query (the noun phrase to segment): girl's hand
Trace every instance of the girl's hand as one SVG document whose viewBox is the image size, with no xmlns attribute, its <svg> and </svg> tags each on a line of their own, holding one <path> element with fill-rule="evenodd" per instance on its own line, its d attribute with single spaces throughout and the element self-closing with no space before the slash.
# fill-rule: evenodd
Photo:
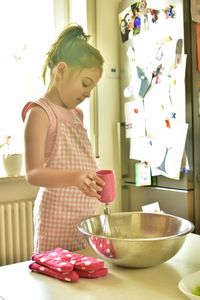
<svg viewBox="0 0 200 300">
<path fill-rule="evenodd" d="M 102 191 L 102 187 L 103 187 L 105 183 L 104 182 L 101 178 L 96 175 L 96 173 L 88 172 L 80 172 L 78 177 L 78 183 L 77 185 L 80 190 L 86 195 L 90 197 L 95 197 L 99 199 L 102 197 L 98 194 L 98 192 Z"/>
</svg>

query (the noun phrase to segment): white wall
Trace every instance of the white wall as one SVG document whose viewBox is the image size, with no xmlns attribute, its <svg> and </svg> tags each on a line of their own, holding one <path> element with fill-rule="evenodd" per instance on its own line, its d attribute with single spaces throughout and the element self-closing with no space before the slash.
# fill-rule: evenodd
<svg viewBox="0 0 200 300">
<path fill-rule="evenodd" d="M 32 186 L 26 182 L 25 177 L 21 176 L 17 177 L 11 177 L 13 178 L 1 177 L 0 180 L 0 204 L 6 202 L 10 202 L 18 200 L 27 199 L 31 199 L 35 198 L 36 194 L 37 194 L 38 188 Z"/>
<path fill-rule="evenodd" d="M 120 174 L 119 176 L 120 168 L 118 156 L 117 125 L 117 123 L 120 119 L 120 110 L 119 99 L 120 95 L 119 86 L 119 77 L 114 78 L 110 77 L 110 72 L 108 71 L 112 68 L 116 68 L 119 76 L 119 53 L 118 48 L 119 43 L 118 6 L 119 0 L 97 0 L 96 14 L 97 22 L 97 30 L 96 34 L 97 40 L 97 47 L 101 52 L 105 61 L 103 77 L 98 84 L 97 94 L 98 100 L 99 138 L 99 152 L 100 158 L 99 163 L 101 168 L 112 169 L 115 171 L 116 179 L 116 198 L 111 208 L 113 212 L 115 210 L 120 210 Z"/>
</svg>

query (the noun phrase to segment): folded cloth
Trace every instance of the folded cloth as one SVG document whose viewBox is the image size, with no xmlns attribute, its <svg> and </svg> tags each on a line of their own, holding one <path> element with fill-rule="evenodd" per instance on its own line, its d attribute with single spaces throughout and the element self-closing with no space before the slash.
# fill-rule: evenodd
<svg viewBox="0 0 200 300">
<path fill-rule="evenodd" d="M 51 269 L 60 272 L 68 273 L 71 272 L 74 268 L 74 266 L 67 257 L 67 254 L 70 253 L 68 250 L 64 250 L 60 248 L 57 248 L 55 249 L 39 253 L 36 253 L 32 255 L 32 260 L 33 260 L 39 264 L 46 266 Z"/>
<path fill-rule="evenodd" d="M 104 276 L 106 276 L 108 272 L 108 270 L 105 266 L 104 268 L 97 270 L 88 271 L 82 270 L 76 270 L 76 274 L 77 273 L 79 277 L 86 278 L 96 278 Z"/>
<path fill-rule="evenodd" d="M 49 268 L 43 265 L 41 265 L 35 262 L 34 262 L 29 265 L 29 269 L 35 272 L 50 276 L 51 277 L 53 277 L 63 281 L 71 282 L 75 282 L 79 280 L 79 275 L 74 271 L 73 271 L 66 273 L 62 273 Z"/>
<path fill-rule="evenodd" d="M 79 277 L 86 278 L 96 278 L 101 277 L 107 275 L 108 271 L 104 264 L 104 261 L 90 256 L 85 256 L 81 254 L 74 253 L 64 249 L 60 248 L 56 248 L 51 250 L 33 254 L 32 257 L 33 262 L 29 265 L 29 269 L 33 271 L 59 279 L 65 281 L 73 282 L 78 281 Z"/>
<path fill-rule="evenodd" d="M 99 259 L 89 256 L 85 256 L 80 254 L 72 253 L 71 255 L 70 263 L 74 264 L 74 269 L 76 270 L 80 270 L 91 271 L 98 270 L 104 268 L 104 264 L 103 260 Z"/>
<path fill-rule="evenodd" d="M 32 260 L 33 260 L 38 263 L 59 272 L 69 272 L 73 270 L 74 269 L 90 271 L 97 270 L 104 268 L 104 264 L 103 260 L 95 258 L 90 256 L 86 256 L 68 251 L 61 248 L 56 248 L 49 251 L 42 252 L 40 253 L 36 253 L 32 255 Z"/>
</svg>

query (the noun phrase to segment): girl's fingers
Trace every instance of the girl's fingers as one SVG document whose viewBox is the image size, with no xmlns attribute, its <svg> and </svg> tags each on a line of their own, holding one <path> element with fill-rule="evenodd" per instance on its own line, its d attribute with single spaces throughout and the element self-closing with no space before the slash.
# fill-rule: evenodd
<svg viewBox="0 0 200 300">
<path fill-rule="evenodd" d="M 100 191 L 98 192 L 102 191 L 102 187 L 98 185 L 97 185 L 95 181 L 92 181 L 89 186 L 89 188 L 97 192 Z"/>
<path fill-rule="evenodd" d="M 84 185 L 80 190 L 86 195 L 90 197 L 94 197 L 100 199 L 101 197 L 97 192 L 91 189 L 86 185 Z"/>
<path fill-rule="evenodd" d="M 102 197 L 97 193 L 103 190 L 102 189 L 102 188 L 105 184 L 105 182 L 99 177 L 95 174 L 90 173 L 88 174 L 87 174 L 83 182 L 83 184 L 80 188 L 81 191 L 86 195 L 90 197 L 94 197 L 99 199 Z"/>
<path fill-rule="evenodd" d="M 105 185 L 105 183 L 101 178 L 96 175 L 93 177 L 95 181 L 98 185 L 103 186 Z"/>
<path fill-rule="evenodd" d="M 90 174 L 90 175 L 87 176 L 85 180 L 85 184 L 92 190 L 97 191 L 102 191 L 102 186 L 105 184 L 103 180 L 97 176 L 95 175 Z"/>
</svg>

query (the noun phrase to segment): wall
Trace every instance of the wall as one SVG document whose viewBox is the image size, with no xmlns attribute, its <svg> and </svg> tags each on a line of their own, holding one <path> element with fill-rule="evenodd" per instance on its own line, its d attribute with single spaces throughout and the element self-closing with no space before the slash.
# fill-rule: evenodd
<svg viewBox="0 0 200 300">
<path fill-rule="evenodd" d="M 36 194 L 37 194 L 38 188 L 30 185 L 27 182 L 24 175 L 25 174 L 24 165 L 24 163 L 21 172 L 21 176 L 6 177 L 8 176 L 5 171 L 3 165 L 2 160 L 3 160 L 1 152 L 0 154 L 0 204 L 6 202 L 8 202 L 25 199 L 30 199 L 35 198 Z"/>
<path fill-rule="evenodd" d="M 30 199 L 35 198 L 36 194 L 37 194 L 38 188 L 34 187 L 27 183 L 24 176 L 20 176 L 18 177 L 1 177 L 0 180 L 0 204 L 8 201 L 12 201 L 24 199 Z"/>
<path fill-rule="evenodd" d="M 115 171 L 116 179 L 116 198 L 111 208 L 113 212 L 115 209 L 116 211 L 120 210 L 121 197 L 120 196 L 120 167 L 118 143 L 117 123 L 120 119 L 120 110 L 119 99 L 120 95 L 119 86 L 119 53 L 118 51 L 119 35 L 117 28 L 119 27 L 118 22 L 118 3 L 121 1 L 115 0 L 96 0 L 96 22 L 97 20 L 96 37 L 97 47 L 101 52 L 105 60 L 104 71 L 103 77 L 98 84 L 97 94 L 98 102 L 99 139 L 99 156 L 100 154 L 99 164 L 101 168 L 113 169 Z M 111 71 L 112 68 L 116 69 L 116 74 L 113 75 Z"/>
</svg>

